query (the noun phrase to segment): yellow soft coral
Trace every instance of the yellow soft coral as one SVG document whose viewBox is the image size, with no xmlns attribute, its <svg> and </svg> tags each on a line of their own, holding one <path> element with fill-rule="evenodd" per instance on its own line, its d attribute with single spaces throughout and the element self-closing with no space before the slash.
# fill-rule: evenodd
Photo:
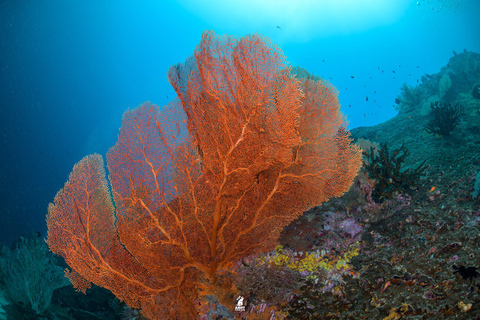
<svg viewBox="0 0 480 320">
<path fill-rule="evenodd" d="M 279 266 L 285 266 L 293 270 L 314 272 L 320 270 L 328 271 L 334 267 L 338 270 L 351 268 L 352 267 L 348 264 L 353 257 L 359 255 L 358 242 L 353 245 L 351 250 L 343 254 L 343 256 L 330 259 L 322 257 L 318 252 L 306 252 L 304 257 L 298 260 L 292 259 L 291 256 L 285 254 L 282 246 L 280 245 L 275 248 L 275 255 L 262 261 L 262 263 L 268 261 L 273 264 Z"/>
</svg>

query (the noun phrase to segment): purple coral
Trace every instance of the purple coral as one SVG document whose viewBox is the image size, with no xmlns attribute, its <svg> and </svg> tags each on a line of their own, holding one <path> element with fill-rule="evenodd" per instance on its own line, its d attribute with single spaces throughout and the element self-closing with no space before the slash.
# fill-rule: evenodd
<svg viewBox="0 0 480 320">
<path fill-rule="evenodd" d="M 349 234 L 351 238 L 353 238 L 359 233 L 363 230 L 362 226 L 357 223 L 354 218 L 347 218 L 339 223 L 339 228 L 342 229 L 345 233 Z"/>
<path fill-rule="evenodd" d="M 342 247 L 346 249 L 352 244 L 361 240 L 361 237 L 364 231 L 364 227 L 354 218 L 347 215 L 347 213 L 339 211 L 341 212 L 325 212 L 324 215 L 325 219 L 323 225 L 323 230 L 322 234 L 325 238 L 325 245 L 328 247 L 337 248 Z"/>
</svg>

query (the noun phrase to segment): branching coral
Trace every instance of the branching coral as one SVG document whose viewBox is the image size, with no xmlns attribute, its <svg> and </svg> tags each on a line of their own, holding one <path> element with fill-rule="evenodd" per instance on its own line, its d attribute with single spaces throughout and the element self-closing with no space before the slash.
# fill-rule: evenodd
<svg viewBox="0 0 480 320">
<path fill-rule="evenodd" d="M 408 191 L 410 187 L 416 185 L 420 175 L 426 170 L 425 161 L 420 164 L 416 169 L 401 171 L 404 159 L 410 154 L 404 144 L 390 154 L 387 143 L 383 143 L 378 151 L 378 156 L 375 155 L 375 151 L 373 148 L 368 152 L 363 153 L 368 158 L 368 162 L 364 162 L 364 169 L 370 179 L 375 179 L 375 186 L 372 193 L 373 198 L 377 201 L 382 201 L 386 199 L 392 199 L 395 192 Z"/>
<path fill-rule="evenodd" d="M 465 115 L 465 111 L 463 106 L 458 103 L 454 106 L 449 103 L 440 103 L 437 101 L 431 104 L 431 112 L 430 114 L 431 118 L 427 125 L 425 129 L 428 133 L 437 134 L 444 136 L 448 136 L 455 128 L 459 124 L 461 117 Z"/>
<path fill-rule="evenodd" d="M 47 216 L 48 244 L 53 252 L 63 256 L 72 270 L 68 275 L 77 289 L 84 292 L 91 282 L 108 289 L 132 308 L 142 308 L 142 315 L 151 319 L 193 319 L 198 315 L 194 301 L 208 290 L 224 290 L 218 279 L 239 259 L 274 248 L 283 228 L 309 208 L 343 194 L 349 189 L 361 163 L 361 155 L 357 146 L 352 146 L 339 105 L 336 89 L 322 80 L 298 79 L 292 75 L 281 50 L 272 43 L 257 35 L 238 38 L 217 35 L 210 31 L 204 33 L 194 55 L 185 62 L 171 67 L 167 75 L 179 98 L 162 109 L 148 103 L 125 113 L 117 144 L 107 153 L 108 181 L 102 156 L 91 154 L 76 164 L 64 188 L 58 192 Z M 233 299 L 221 300 L 223 304 L 233 304 Z"/>
</svg>

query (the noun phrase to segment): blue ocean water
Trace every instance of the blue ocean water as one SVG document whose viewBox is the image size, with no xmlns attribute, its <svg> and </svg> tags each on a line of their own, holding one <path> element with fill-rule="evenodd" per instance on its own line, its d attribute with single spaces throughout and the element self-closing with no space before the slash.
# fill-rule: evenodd
<svg viewBox="0 0 480 320">
<path fill-rule="evenodd" d="M 87 154 L 96 152 L 104 155 L 115 142 L 124 111 L 147 101 L 163 106 L 174 99 L 175 94 L 165 75 L 171 65 L 183 61 L 192 54 L 204 30 L 211 29 L 218 34 L 243 35 L 258 32 L 280 46 L 293 67 L 298 65 L 331 82 L 338 90 L 343 112 L 352 128 L 380 123 L 396 115 L 393 105 L 402 84 L 416 85 L 423 75 L 437 72 L 447 63 L 453 52 L 471 51 L 480 52 L 480 4 L 477 0 L 451 1 L 444 0 L 396 1 L 373 0 L 361 1 L 319 1 L 244 1 L 241 5 L 224 2 L 163 1 L 0 1 L 0 242 L 9 245 L 18 237 L 38 231 L 44 236 L 46 232 L 45 216 L 48 204 L 65 182 L 74 164 Z"/>
</svg>

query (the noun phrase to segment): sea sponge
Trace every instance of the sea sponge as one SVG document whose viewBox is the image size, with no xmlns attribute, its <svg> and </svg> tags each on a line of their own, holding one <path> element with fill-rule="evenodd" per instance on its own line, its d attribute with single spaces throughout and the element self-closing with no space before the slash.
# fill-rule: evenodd
<svg viewBox="0 0 480 320">
<path fill-rule="evenodd" d="M 472 92 L 472 96 L 477 99 L 480 99 L 480 83 L 476 83 L 473 87 Z"/>
</svg>

